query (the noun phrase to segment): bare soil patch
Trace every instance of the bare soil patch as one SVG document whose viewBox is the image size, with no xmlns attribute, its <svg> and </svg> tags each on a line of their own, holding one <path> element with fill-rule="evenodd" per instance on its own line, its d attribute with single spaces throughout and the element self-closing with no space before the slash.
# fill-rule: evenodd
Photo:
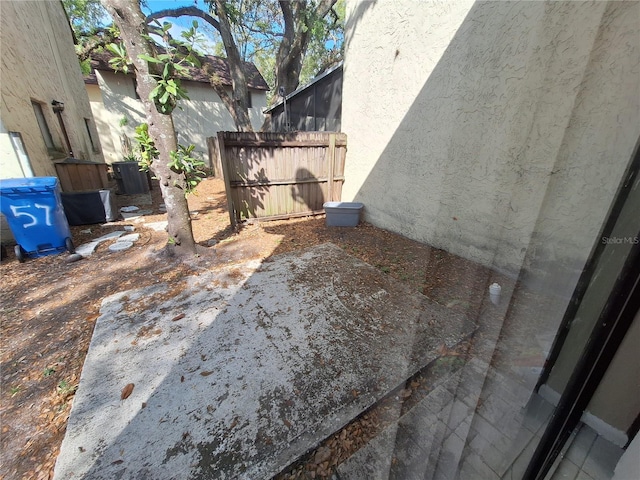
<svg viewBox="0 0 640 480">
<path fill-rule="evenodd" d="M 474 263 L 366 224 L 353 228 L 327 228 L 323 217 L 249 224 L 236 231 L 230 229 L 223 183 L 220 179 L 206 179 L 198 188 L 198 194 L 189 198 L 195 238 L 206 253 L 200 257 L 186 262 L 159 256 L 166 242 L 166 234 L 146 228 L 142 224 L 122 221 L 106 226 L 99 225 L 71 227 L 75 245 L 128 225 L 134 225 L 141 238 L 131 250 L 111 253 L 103 243 L 91 257 L 74 263 L 65 262 L 66 254 L 33 259 L 21 264 L 11 255 L 0 264 L 0 312 L 2 319 L 1 377 L 0 412 L 2 424 L 0 477 L 7 479 L 52 479 L 54 465 L 64 434 L 71 405 L 102 299 L 111 294 L 160 282 L 168 282 L 176 293 L 183 289 L 182 278 L 220 265 L 260 258 L 266 260 L 273 255 L 330 242 L 442 304 L 465 313 L 478 312 L 488 284 L 497 278 L 495 273 Z M 327 476 L 333 466 L 364 442 L 379 423 L 382 410 L 362 416 L 363 423 L 329 440 L 336 450 L 312 452 L 305 465 L 297 466 L 290 476 L 311 478 Z M 160 192 L 156 185 L 152 193 L 154 212 L 146 221 L 162 221 L 166 216 L 160 212 Z M 409 381 L 409 390 L 398 393 L 407 397 L 421 386 L 420 378 Z M 461 352 L 442 352 L 444 356 L 456 358 Z M 123 205 L 127 204 L 127 198 L 119 198 Z M 91 233 L 81 233 L 90 227 Z"/>
</svg>

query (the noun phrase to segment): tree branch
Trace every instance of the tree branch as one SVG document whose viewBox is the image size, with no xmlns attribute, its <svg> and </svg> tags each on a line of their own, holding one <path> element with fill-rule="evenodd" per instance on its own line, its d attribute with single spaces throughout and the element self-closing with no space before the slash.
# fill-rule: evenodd
<svg viewBox="0 0 640 480">
<path fill-rule="evenodd" d="M 116 41 L 116 39 L 109 30 L 104 29 L 94 32 L 96 33 L 86 38 L 86 44 L 80 46 L 80 49 L 76 52 L 80 62 L 87 60 L 95 50 L 105 46 L 110 43 Z"/>
<path fill-rule="evenodd" d="M 247 30 L 253 33 L 268 35 L 276 37 L 282 37 L 284 34 L 280 32 L 272 31 L 274 30 L 264 30 L 258 29 L 248 26 L 244 26 Z"/>
<path fill-rule="evenodd" d="M 320 18 L 324 18 L 329 12 L 337 2 L 337 0 L 321 0 L 318 4 L 315 12 L 319 19 Z"/>
<path fill-rule="evenodd" d="M 183 16 L 191 16 L 201 18 L 211 25 L 217 30 L 220 31 L 220 23 L 213 17 L 211 15 L 196 7 L 181 7 L 174 9 L 167 9 L 155 12 L 146 17 L 147 24 L 164 17 L 173 17 L 175 18 Z"/>
<path fill-rule="evenodd" d="M 290 2 L 287 0 L 280 0 L 279 3 L 283 15 L 284 25 L 284 32 L 285 30 L 284 36 L 287 37 L 287 33 L 289 32 L 293 33 L 295 30 L 294 21 L 294 17 Z"/>
<path fill-rule="evenodd" d="M 315 73 L 316 76 L 319 75 L 337 64 L 340 59 L 339 51 L 329 51 L 327 57 L 323 59 L 318 67 L 317 71 Z"/>
<path fill-rule="evenodd" d="M 233 99 L 232 97 L 233 105 L 232 116 L 235 112 L 234 120 L 239 131 L 253 131 L 248 113 L 248 92 L 247 81 L 241 56 L 231 32 L 231 24 L 223 0 L 215 0 L 215 5 L 219 20 L 219 30 L 227 55 L 227 59 L 232 83 Z"/>
</svg>

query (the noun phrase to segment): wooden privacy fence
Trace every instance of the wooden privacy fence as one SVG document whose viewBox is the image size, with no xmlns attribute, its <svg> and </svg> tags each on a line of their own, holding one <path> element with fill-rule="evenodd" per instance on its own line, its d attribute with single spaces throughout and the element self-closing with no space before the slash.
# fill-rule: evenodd
<svg viewBox="0 0 640 480">
<path fill-rule="evenodd" d="M 225 184 L 231 222 L 234 226 L 239 220 L 253 218 L 270 220 L 323 213 L 323 203 L 327 201 L 337 201 L 341 199 L 347 139 L 346 134 L 331 132 L 307 132 L 285 133 L 263 132 L 219 132 L 217 149 Z"/>
<path fill-rule="evenodd" d="M 67 192 L 91 191 L 95 190 L 108 189 L 109 185 L 107 174 L 108 165 L 104 163 L 93 162 L 72 158 L 68 158 L 55 164 L 55 167 L 62 191 Z"/>
</svg>

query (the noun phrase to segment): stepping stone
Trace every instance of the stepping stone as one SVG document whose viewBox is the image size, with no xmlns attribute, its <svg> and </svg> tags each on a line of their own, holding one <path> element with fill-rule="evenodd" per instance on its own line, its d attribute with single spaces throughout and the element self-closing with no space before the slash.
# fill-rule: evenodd
<svg viewBox="0 0 640 480">
<path fill-rule="evenodd" d="M 108 247 L 109 251 L 116 252 L 126 250 L 132 247 L 133 247 L 133 242 L 125 241 L 118 241 Z"/>
<path fill-rule="evenodd" d="M 122 231 L 114 231 L 116 232 L 111 232 L 89 242 L 76 247 L 76 253 L 85 257 L 92 255 L 99 244 L 105 241 L 115 239 L 121 236 L 126 232 Z"/>
<path fill-rule="evenodd" d="M 167 221 L 161 221 L 157 222 L 153 222 L 145 223 L 144 225 L 149 228 L 155 231 L 166 231 L 166 230 L 168 223 Z"/>
<path fill-rule="evenodd" d="M 124 235 L 117 240 L 116 243 L 127 242 L 134 242 L 138 241 L 140 237 L 140 233 L 132 233 L 134 234 L 130 234 Z"/>
</svg>

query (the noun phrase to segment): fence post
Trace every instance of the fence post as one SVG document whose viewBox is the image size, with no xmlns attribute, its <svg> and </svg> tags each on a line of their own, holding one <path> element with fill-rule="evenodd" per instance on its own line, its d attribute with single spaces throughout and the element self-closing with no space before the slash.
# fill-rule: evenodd
<svg viewBox="0 0 640 480">
<path fill-rule="evenodd" d="M 225 184 L 225 188 L 231 225 L 234 229 L 237 225 L 237 221 L 231 188 L 229 172 L 229 166 L 227 160 L 225 143 L 224 138 L 224 132 L 218 132 L 217 134 L 219 154 L 223 177 Z"/>
<path fill-rule="evenodd" d="M 328 159 L 328 190 L 327 188 L 328 201 L 333 201 L 334 179 L 335 160 L 336 150 L 336 134 L 334 133 L 329 134 Z"/>
<path fill-rule="evenodd" d="M 217 136 L 215 137 L 208 137 L 207 142 L 209 158 L 209 165 L 213 172 L 214 177 L 220 178 L 223 174 L 222 169 L 220 157 L 220 151 L 218 145 L 218 140 Z"/>
</svg>

